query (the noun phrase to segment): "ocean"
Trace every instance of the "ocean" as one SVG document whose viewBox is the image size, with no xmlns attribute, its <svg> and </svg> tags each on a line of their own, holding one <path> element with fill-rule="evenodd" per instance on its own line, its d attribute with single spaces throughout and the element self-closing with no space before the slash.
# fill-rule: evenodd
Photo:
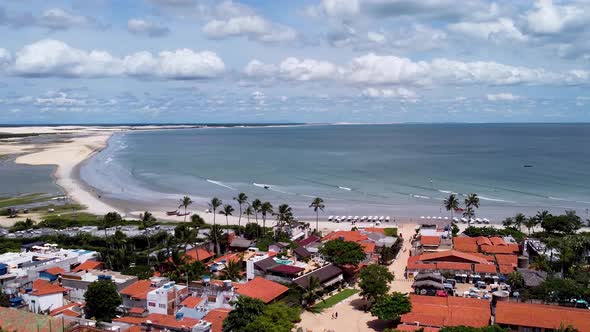
<svg viewBox="0 0 590 332">
<path fill-rule="evenodd" d="M 249 197 L 269 201 L 275 206 L 285 202 L 292 206 L 297 216 L 309 217 L 315 214 L 308 206 L 313 197 L 318 196 L 325 200 L 326 208 L 323 215 L 387 215 L 392 217 L 449 216 L 442 206 L 442 200 L 451 193 L 457 193 L 461 201 L 467 193 L 478 193 L 482 206 L 476 211 L 477 217 L 499 220 L 520 212 L 531 214 L 544 208 L 556 214 L 572 208 L 585 218 L 590 200 L 590 124 L 394 124 L 390 125 L 329 125 L 241 128 L 210 128 L 150 131 L 133 131 L 113 135 L 107 148 L 86 162 L 80 169 L 81 178 L 108 198 L 125 201 L 130 210 L 145 208 L 174 210 L 182 195 L 190 195 L 195 202 L 195 207 L 205 208 L 208 200 L 215 196 L 235 205 L 231 198 L 244 191 Z"/>
</svg>

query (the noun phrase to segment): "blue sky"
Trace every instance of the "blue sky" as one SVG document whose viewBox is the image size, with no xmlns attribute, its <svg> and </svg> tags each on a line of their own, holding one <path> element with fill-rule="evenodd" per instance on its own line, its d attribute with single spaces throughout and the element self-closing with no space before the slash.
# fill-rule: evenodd
<svg viewBox="0 0 590 332">
<path fill-rule="evenodd" d="M 589 122 L 590 115 L 590 2 L 586 0 L 560 1 L 517 1 L 451 0 L 340 0 L 274 1 L 136 0 L 123 1 L 109 0 L 5 0 L 0 3 L 0 123 L 261 122 Z"/>
</svg>

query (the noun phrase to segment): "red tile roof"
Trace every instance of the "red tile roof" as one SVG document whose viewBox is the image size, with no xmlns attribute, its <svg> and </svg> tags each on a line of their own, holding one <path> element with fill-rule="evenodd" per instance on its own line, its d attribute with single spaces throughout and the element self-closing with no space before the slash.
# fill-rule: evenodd
<svg viewBox="0 0 590 332">
<path fill-rule="evenodd" d="M 503 274 L 509 274 L 515 270 L 516 268 L 515 266 L 511 265 L 504 264 L 500 264 L 499 267 L 500 273 Z"/>
<path fill-rule="evenodd" d="M 584 309 L 579 309 L 549 305 L 508 302 L 498 302 L 496 309 L 496 323 L 501 324 L 520 326 L 535 328 L 553 329 L 558 330 L 562 324 L 566 327 L 571 325 L 581 332 L 590 332 L 590 310 Z"/>
<path fill-rule="evenodd" d="M 477 240 L 476 238 L 466 237 L 455 237 L 453 240 L 453 245 L 454 249 L 459 251 L 466 252 L 474 252 L 472 253 L 478 252 L 478 246 L 476 242 Z"/>
<path fill-rule="evenodd" d="M 181 306 L 184 306 L 190 308 L 194 308 L 196 307 L 205 301 L 205 299 L 203 298 L 192 296 L 190 296 L 180 303 Z"/>
<path fill-rule="evenodd" d="M 453 259 L 453 261 L 460 260 L 464 262 L 477 263 L 485 264 L 488 261 L 480 256 L 472 255 L 472 254 L 454 250 L 446 250 L 448 251 L 443 251 L 423 254 L 419 256 L 421 261 L 447 261 Z"/>
<path fill-rule="evenodd" d="M 425 327 L 416 325 L 411 325 L 401 324 L 403 325 L 398 325 L 395 330 L 400 331 L 409 331 L 407 332 L 413 331 L 422 330 L 425 332 L 437 332 L 441 329 L 437 328 L 429 327 Z"/>
<path fill-rule="evenodd" d="M 151 286 L 151 280 L 139 280 L 134 283 L 120 291 L 120 294 L 130 296 L 130 297 L 143 300 L 143 299 L 147 299 L 147 293 L 157 288 Z"/>
<path fill-rule="evenodd" d="M 421 237 L 420 241 L 422 245 L 429 246 L 439 246 L 441 242 L 441 240 L 439 236 L 421 236 Z"/>
<path fill-rule="evenodd" d="M 518 262 L 518 256 L 514 255 L 498 254 L 497 256 L 496 254 L 496 259 L 498 263 L 498 264 L 509 265 L 517 266 Z"/>
<path fill-rule="evenodd" d="M 101 268 L 102 268 L 103 264 L 102 262 L 87 260 L 72 270 L 74 272 L 76 272 L 88 270 L 97 270 Z"/>
<path fill-rule="evenodd" d="M 491 316 L 490 311 L 490 302 L 485 300 L 480 300 L 468 298 L 454 297 L 439 297 L 410 295 L 410 299 L 412 304 L 412 312 L 402 315 L 401 322 L 409 324 L 417 324 L 434 327 L 453 326 L 465 325 L 466 326 L 481 327 L 489 325 Z"/>
<path fill-rule="evenodd" d="M 477 245 L 481 246 L 482 245 L 493 245 L 490 239 L 486 237 L 480 236 L 481 237 L 477 237 L 476 240 Z"/>
<path fill-rule="evenodd" d="M 437 262 L 436 265 L 437 270 L 444 270 L 465 271 L 471 271 L 472 267 L 471 263 L 467 263 L 447 262 Z"/>
<path fill-rule="evenodd" d="M 45 272 L 53 275 L 64 274 L 66 272 L 63 268 L 59 267 L 52 267 L 54 268 L 50 268 L 43 271 Z"/>
<path fill-rule="evenodd" d="M 277 298 L 289 290 L 289 288 L 278 283 L 265 279 L 261 277 L 254 277 L 256 278 L 244 284 L 240 284 L 235 286 L 235 292 L 241 295 L 259 299 L 266 303 L 270 302 Z"/>
<path fill-rule="evenodd" d="M 51 310 L 50 315 L 51 316 L 55 316 L 65 312 L 66 311 L 73 311 L 70 309 L 77 306 L 81 306 L 81 304 L 75 302 L 71 302 L 73 303 L 70 303 L 61 307 Z"/>
<path fill-rule="evenodd" d="M 198 319 L 191 318 L 189 317 L 185 317 L 180 320 L 176 319 L 175 315 L 167 315 L 163 314 L 151 313 L 145 319 L 144 324 L 150 321 L 152 325 L 174 329 L 182 329 L 184 328 L 189 329 L 193 327 L 199 323 Z"/>
<path fill-rule="evenodd" d="M 475 264 L 475 269 L 474 267 L 475 272 L 480 273 L 489 273 L 493 274 L 497 273 L 496 265 L 494 264 Z"/>
<path fill-rule="evenodd" d="M 436 270 L 436 264 L 431 263 L 427 264 L 426 264 L 419 262 L 411 262 L 409 261 L 407 265 L 407 269 L 410 270 Z"/>
<path fill-rule="evenodd" d="M 199 248 L 194 248 L 186 252 L 187 258 L 189 261 L 192 260 L 197 260 L 197 257 L 200 262 L 206 261 L 215 255 L 211 252 L 205 249 L 198 247 Z"/>
<path fill-rule="evenodd" d="M 288 265 L 280 264 L 276 266 L 275 266 L 270 269 L 271 271 L 276 272 L 294 275 L 304 270 L 304 268 L 299 267 L 292 265 Z"/>
<path fill-rule="evenodd" d="M 62 293 L 67 291 L 68 290 L 56 284 L 52 284 L 42 279 L 38 279 L 33 282 L 33 289 L 31 293 L 29 294 L 37 296 L 42 296 L 52 294 Z"/>
<path fill-rule="evenodd" d="M 357 242 L 363 241 L 368 239 L 368 236 L 361 233 L 361 231 L 335 231 L 328 234 L 323 238 L 322 237 L 322 242 L 324 242 L 337 239 L 343 239 L 344 241 Z"/>
<path fill-rule="evenodd" d="M 497 246 L 507 246 L 508 244 L 500 237 L 491 237 L 490 240 L 492 245 Z"/>
<path fill-rule="evenodd" d="M 208 312 L 202 319 L 212 324 L 211 328 L 211 332 L 222 332 L 223 322 L 224 320 L 228 315 L 231 310 L 227 309 L 213 309 Z"/>
<path fill-rule="evenodd" d="M 306 246 L 312 243 L 317 242 L 321 239 L 320 238 L 312 235 L 313 236 L 311 236 L 296 242 L 301 246 Z"/>
<path fill-rule="evenodd" d="M 132 325 L 138 325 L 144 322 L 147 319 L 144 317 L 139 317 L 126 316 L 118 318 L 113 318 L 112 321 L 115 322 L 119 322 Z"/>
<path fill-rule="evenodd" d="M 516 249 L 513 245 L 504 246 L 500 246 L 482 245 L 480 248 L 482 252 L 490 254 L 513 254 L 519 251 L 518 245 L 516 245 Z"/>
<path fill-rule="evenodd" d="M 376 244 L 373 242 L 369 242 L 365 241 L 359 243 L 363 249 L 364 253 L 367 254 L 371 254 L 375 253 Z"/>
<path fill-rule="evenodd" d="M 130 314 L 143 314 L 146 310 L 145 308 L 139 307 L 132 307 L 129 311 Z"/>
</svg>

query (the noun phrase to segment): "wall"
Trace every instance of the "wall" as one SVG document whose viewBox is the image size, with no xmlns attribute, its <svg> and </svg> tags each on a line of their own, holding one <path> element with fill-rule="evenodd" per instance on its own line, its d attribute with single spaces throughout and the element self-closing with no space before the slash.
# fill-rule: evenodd
<svg viewBox="0 0 590 332">
<path fill-rule="evenodd" d="M 28 304 L 29 311 L 33 312 L 38 313 L 45 310 L 52 310 L 63 306 L 63 293 L 55 293 L 57 294 L 52 294 L 41 296 L 37 296 L 26 294 L 23 296 L 23 300 Z"/>
</svg>

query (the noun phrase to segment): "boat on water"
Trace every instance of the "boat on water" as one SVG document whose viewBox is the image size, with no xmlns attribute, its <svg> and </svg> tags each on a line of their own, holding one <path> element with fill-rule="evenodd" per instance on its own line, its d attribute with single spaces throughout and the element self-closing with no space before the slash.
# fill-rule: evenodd
<svg viewBox="0 0 590 332">
<path fill-rule="evenodd" d="M 190 215 L 190 212 L 182 213 L 179 211 L 175 214 L 178 216 L 185 216 Z"/>
<path fill-rule="evenodd" d="M 177 215 L 179 212 L 178 210 L 173 210 L 175 211 L 168 211 L 165 213 L 169 216 Z"/>
<path fill-rule="evenodd" d="M 523 167 L 528 168 L 530 168 L 534 166 L 530 164 L 526 164 L 524 165 L 523 166 Z"/>
</svg>

